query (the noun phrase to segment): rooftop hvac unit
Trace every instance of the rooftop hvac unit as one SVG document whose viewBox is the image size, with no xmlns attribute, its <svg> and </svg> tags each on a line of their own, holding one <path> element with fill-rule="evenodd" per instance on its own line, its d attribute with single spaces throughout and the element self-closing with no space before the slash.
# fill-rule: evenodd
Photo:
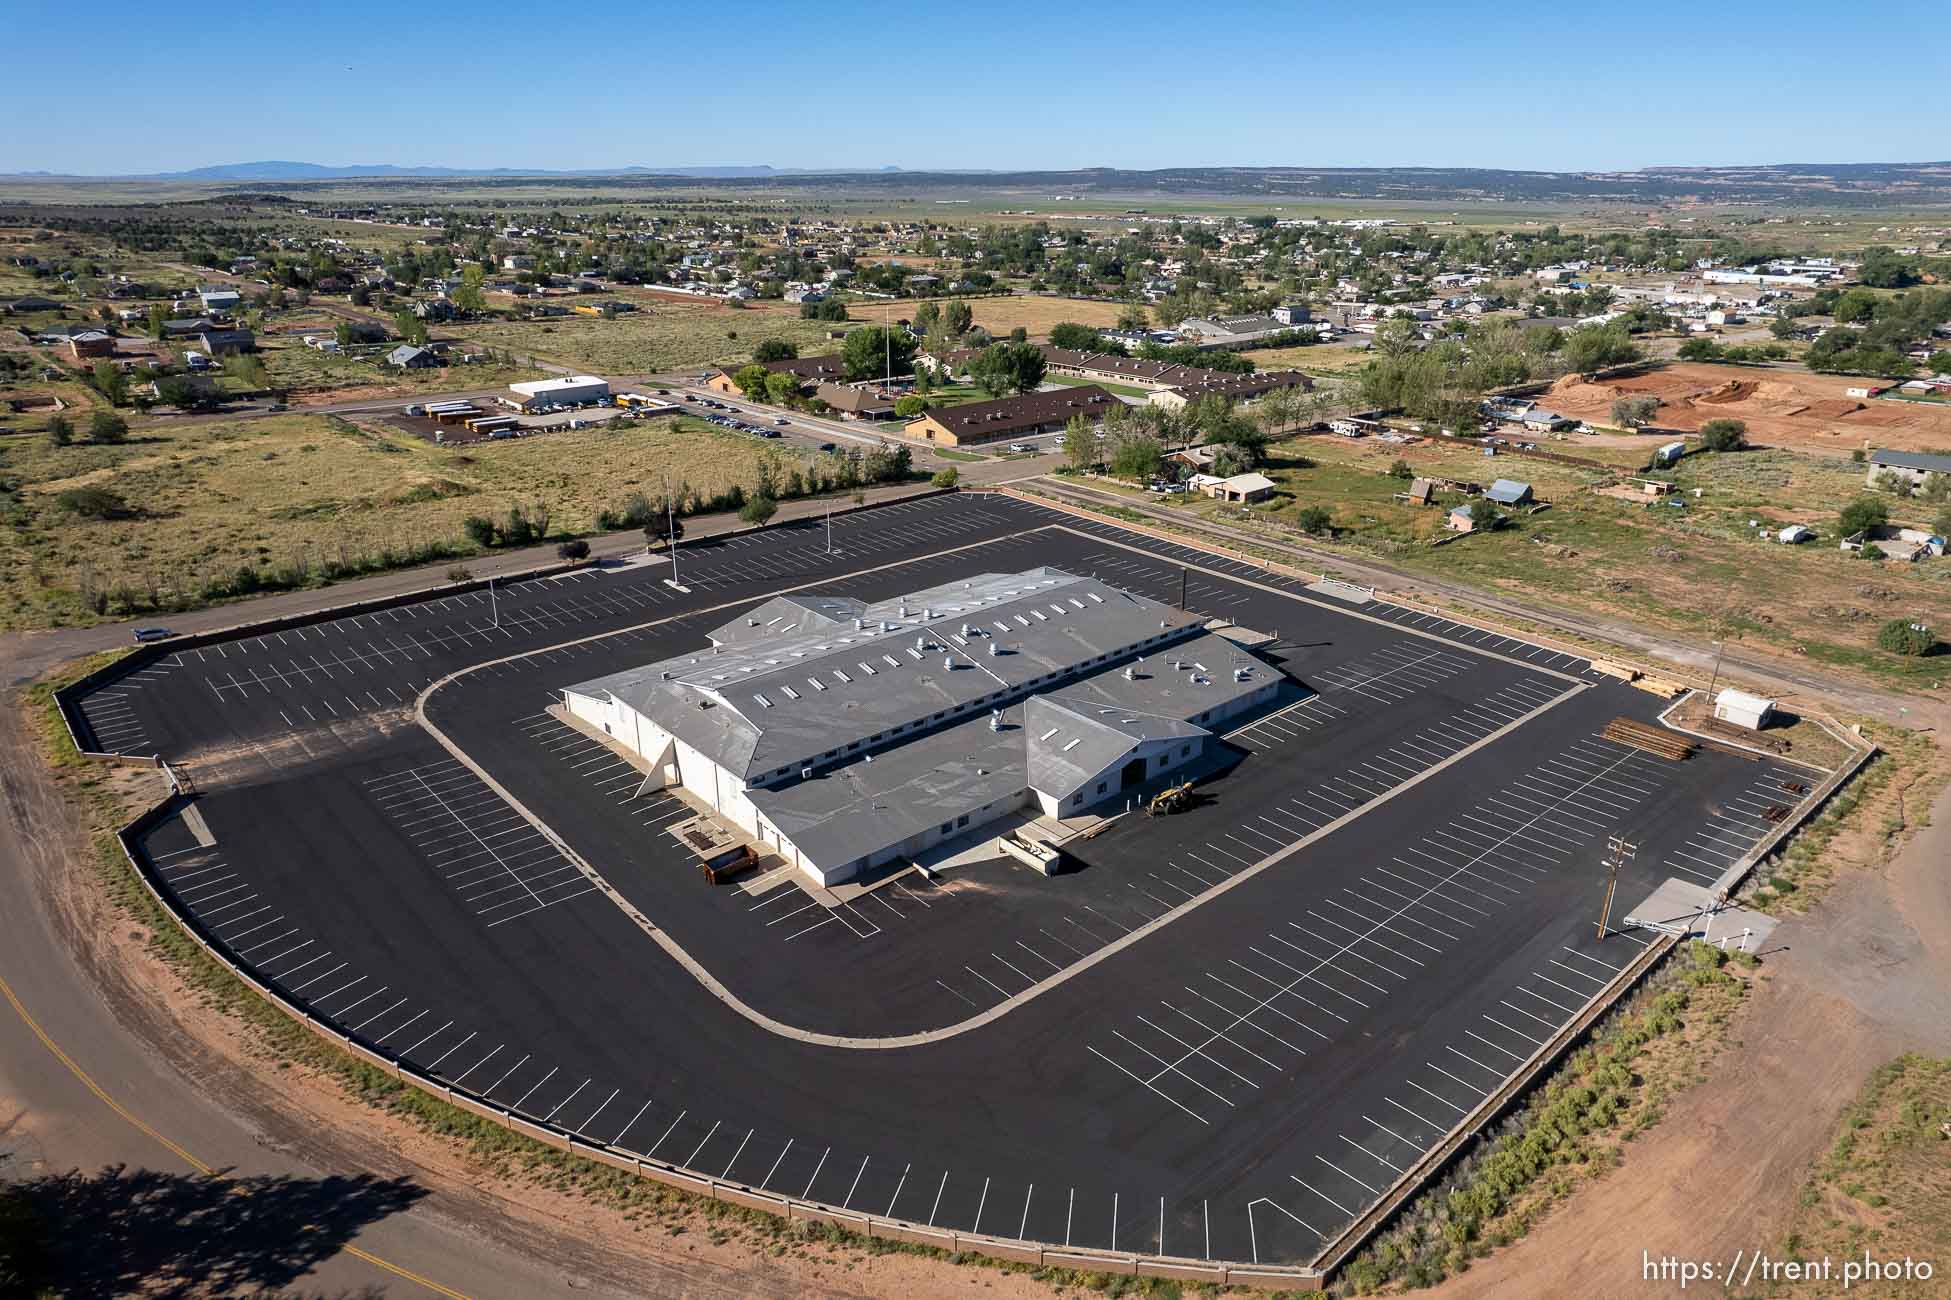
<svg viewBox="0 0 1951 1300">
<path fill-rule="evenodd" d="M 802 780 L 811 779 L 814 769 L 810 767 L 801 767 L 800 774 Z"/>
<path fill-rule="evenodd" d="M 992 711 L 990 722 L 990 729 L 994 732 L 1001 732 L 1003 725 L 1002 710 L 998 709 Z"/>
</svg>

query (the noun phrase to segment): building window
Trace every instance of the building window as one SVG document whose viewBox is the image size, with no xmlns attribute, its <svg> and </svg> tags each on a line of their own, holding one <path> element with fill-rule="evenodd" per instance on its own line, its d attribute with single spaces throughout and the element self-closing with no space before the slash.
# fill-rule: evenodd
<svg viewBox="0 0 1951 1300">
<path fill-rule="evenodd" d="M 966 827 L 970 821 L 970 814 L 964 814 L 956 819 L 956 827 Z"/>
<path fill-rule="evenodd" d="M 1107 792 L 1107 782 L 1099 782 L 1097 786 L 1097 793 L 1101 795 Z"/>
<path fill-rule="evenodd" d="M 1182 745 L 1180 753 L 1182 757 L 1189 756 L 1192 751 L 1192 747 L 1190 743 Z"/>
<path fill-rule="evenodd" d="M 951 833 L 953 829 L 953 822 L 941 824 L 940 833 L 945 836 Z"/>
</svg>

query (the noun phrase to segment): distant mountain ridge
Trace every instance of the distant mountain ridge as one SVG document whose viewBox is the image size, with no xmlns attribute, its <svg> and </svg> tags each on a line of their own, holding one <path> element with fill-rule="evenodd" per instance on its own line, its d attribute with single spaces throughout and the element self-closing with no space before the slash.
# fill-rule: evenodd
<svg viewBox="0 0 1951 1300">
<path fill-rule="evenodd" d="M 1951 205 L 1951 162 L 1646 166 L 1634 169 L 1534 170 L 1451 167 L 1321 167 L 1269 166 L 1184 167 L 1142 170 L 1101 167 L 1063 170 L 1022 170 L 775 167 L 767 163 L 565 170 L 402 165 L 386 163 L 337 165 L 272 160 L 211 166 L 140 176 L 63 176 L 40 172 L 0 178 L 24 182 L 162 182 L 249 185 L 301 194 L 309 185 L 360 180 L 404 192 L 423 181 L 442 180 L 487 188 L 544 187 L 671 188 L 711 181 L 730 189 L 818 190 L 861 195 L 1007 195 L 1043 209 L 1048 203 L 1124 205 L 1149 195 L 1178 198 L 1260 198 L 1276 206 L 1289 201 L 1320 200 L 1470 204 L 1489 202 L 1583 202 L 1636 204 L 1743 203 L 1876 209 Z"/>
<path fill-rule="evenodd" d="M 621 175 L 667 176 L 724 179 L 823 174 L 827 169 L 778 168 L 763 164 L 652 167 L 644 165 L 594 169 L 494 168 L 471 168 L 440 165 L 403 165 L 387 163 L 332 165 L 286 160 L 262 160 L 155 173 L 93 176 L 70 176 L 44 171 L 17 174 L 23 177 L 73 179 L 182 181 L 189 180 L 234 181 L 296 181 L 378 177 L 462 177 L 557 176 L 597 177 Z M 831 169 L 848 174 L 899 171 L 898 167 Z"/>
</svg>

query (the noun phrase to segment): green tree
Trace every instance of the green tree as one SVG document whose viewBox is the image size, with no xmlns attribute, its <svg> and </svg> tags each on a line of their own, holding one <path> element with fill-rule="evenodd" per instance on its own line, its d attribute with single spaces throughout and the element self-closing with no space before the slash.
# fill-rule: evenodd
<svg viewBox="0 0 1951 1300">
<path fill-rule="evenodd" d="M 1643 353 L 1624 328 L 1609 324 L 1583 326 L 1568 332 L 1562 352 L 1563 363 L 1574 372 L 1584 373 L 1638 361 Z"/>
<path fill-rule="evenodd" d="M 1849 289 L 1838 296 L 1831 313 L 1837 322 L 1847 324 L 1866 323 L 1876 319 L 1879 301 L 1879 296 L 1861 287 Z"/>
<path fill-rule="evenodd" d="M 771 372 L 764 366 L 757 363 L 751 363 L 736 371 L 732 376 L 733 383 L 745 396 L 759 400 L 764 400 L 767 393 L 767 383 Z"/>
<path fill-rule="evenodd" d="M 1139 481 L 1149 481 L 1158 475 L 1163 465 L 1163 449 L 1158 440 L 1145 430 L 1126 427 L 1107 437 L 1105 447 L 1108 467 L 1114 475 Z"/>
<path fill-rule="evenodd" d="M 1610 412 L 1613 423 L 1623 428 L 1636 429 L 1651 423 L 1658 411 L 1660 404 L 1659 398 L 1649 395 L 1633 395 L 1619 397 L 1612 403 Z"/>
<path fill-rule="evenodd" d="M 1931 653 L 1936 645 L 1936 638 L 1930 627 L 1919 620 L 1896 618 L 1887 622 L 1878 630 L 1877 643 L 1881 649 L 1896 654 L 1915 657 Z"/>
<path fill-rule="evenodd" d="M 738 512 L 739 518 L 747 524 L 762 527 L 777 513 L 777 502 L 769 495 L 759 494 L 748 499 L 740 508 Z"/>
<path fill-rule="evenodd" d="M 1939 349 L 1931 353 L 1926 362 L 1926 368 L 1936 375 L 1951 375 L 1951 349 Z"/>
<path fill-rule="evenodd" d="M 849 333 L 841 346 L 844 377 L 850 382 L 886 376 L 901 376 L 909 374 L 913 368 L 913 358 L 918 342 L 904 330 L 875 326 L 868 326 Z"/>
<path fill-rule="evenodd" d="M 480 515 L 470 515 L 463 520 L 463 531 L 472 542 L 483 549 L 490 549 L 495 546 L 497 538 L 496 526 L 490 518 Z"/>
<path fill-rule="evenodd" d="M 1067 467 L 1073 471 L 1084 472 L 1095 468 L 1099 462 L 1099 445 L 1094 433 L 1082 415 L 1073 415 L 1066 424 L 1064 449 Z"/>
<path fill-rule="evenodd" d="M 1695 336 L 1687 339 L 1680 344 L 1676 354 L 1680 360 L 1702 362 L 1712 361 L 1722 356 L 1722 348 L 1718 342 L 1705 336 Z"/>
<path fill-rule="evenodd" d="M 759 363 L 796 359 L 799 355 L 797 347 L 789 340 L 774 338 L 761 341 L 753 352 L 753 361 Z"/>
<path fill-rule="evenodd" d="M 1084 352 L 1097 352 L 1105 350 L 1105 343 L 1099 331 L 1089 326 L 1073 322 L 1060 322 L 1053 325 L 1047 333 L 1050 346 Z"/>
<path fill-rule="evenodd" d="M 1841 537 L 1847 538 L 1888 522 L 1889 510 L 1886 501 L 1873 497 L 1860 497 L 1847 504 L 1839 513 L 1839 526 Z"/>
<path fill-rule="evenodd" d="M 1405 459 L 1397 458 L 1391 465 L 1388 472 L 1391 477 L 1403 480 L 1414 478 L 1413 469 Z"/>
<path fill-rule="evenodd" d="M 1310 534 L 1320 534 L 1330 531 L 1332 522 L 1331 512 L 1327 508 L 1317 505 L 1312 505 L 1302 509 L 1296 516 L 1296 523 L 1303 532 Z"/>
<path fill-rule="evenodd" d="M 764 382 L 763 393 L 766 398 L 776 404 L 786 404 L 798 395 L 799 387 L 799 377 L 789 372 L 769 372 Z"/>
<path fill-rule="evenodd" d="M 1119 330 L 1132 331 L 1143 331 L 1148 329 L 1150 325 L 1149 315 L 1144 306 L 1133 304 L 1121 308 L 1115 325 Z"/>
<path fill-rule="evenodd" d="M 120 406 L 128 404 L 129 388 L 127 376 L 110 361 L 104 359 L 96 362 L 91 371 L 91 385 L 114 405 Z"/>
<path fill-rule="evenodd" d="M 1702 446 L 1707 450 L 1717 452 L 1729 452 L 1741 449 L 1746 445 L 1746 427 L 1744 421 L 1728 418 L 1718 418 L 1704 422 L 1699 431 Z"/>
<path fill-rule="evenodd" d="M 479 314 L 487 309 L 484 291 L 485 273 L 483 267 L 477 263 L 471 263 L 462 270 L 461 283 L 452 296 L 454 304 L 459 311 L 471 315 Z"/>
<path fill-rule="evenodd" d="M 399 336 L 403 342 L 416 346 L 424 346 L 428 340 L 428 330 L 425 322 L 408 310 L 403 309 L 395 315 L 395 321 Z"/>
<path fill-rule="evenodd" d="M 992 397 L 1026 393 L 1035 389 L 1043 382 L 1047 367 L 1042 350 L 1034 345 L 1023 342 L 998 342 L 984 349 L 970 365 L 970 374 L 975 383 Z"/>
<path fill-rule="evenodd" d="M 157 381 L 159 399 L 165 404 L 184 410 L 190 409 L 200 402 L 200 390 L 183 377 L 171 375 Z"/>
<path fill-rule="evenodd" d="M 127 441 L 129 429 L 125 419 L 111 411 L 96 410 L 90 419 L 90 441 L 99 444 L 120 444 Z"/>
<path fill-rule="evenodd" d="M 959 471 L 956 467 L 951 465 L 935 473 L 931 479 L 931 485 L 938 489 L 953 489 L 959 485 Z"/>
<path fill-rule="evenodd" d="M 162 304 L 153 304 L 148 308 L 147 317 L 147 328 L 150 338 L 159 340 L 164 336 L 167 313 Z"/>
<path fill-rule="evenodd" d="M 557 548 L 558 557 L 564 561 L 579 562 L 588 558 L 590 553 L 589 543 L 585 540 L 578 538 L 561 542 Z"/>
<path fill-rule="evenodd" d="M 801 304 L 800 315 L 802 319 L 832 322 L 843 322 L 849 319 L 847 304 L 834 297 L 828 297 L 815 302 L 806 302 Z"/>
<path fill-rule="evenodd" d="M 927 403 L 922 397 L 911 395 L 906 395 L 896 400 L 894 408 L 895 414 L 901 418 L 908 419 L 919 417 L 927 410 Z"/>
<path fill-rule="evenodd" d="M 47 434 L 51 445 L 61 447 L 70 445 L 73 440 L 73 425 L 65 415 L 57 414 L 50 418 L 47 428 Z"/>
<path fill-rule="evenodd" d="M 1391 359 L 1400 358 L 1412 352 L 1419 350 L 1422 342 L 1420 330 L 1416 322 L 1410 319 L 1392 318 L 1382 322 L 1377 328 L 1373 336 L 1373 347 L 1378 355 Z"/>
<path fill-rule="evenodd" d="M 949 338 L 960 341 L 973 327 L 973 310 L 967 302 L 959 299 L 953 299 L 945 303 L 941 311 L 939 323 L 942 330 Z"/>
</svg>

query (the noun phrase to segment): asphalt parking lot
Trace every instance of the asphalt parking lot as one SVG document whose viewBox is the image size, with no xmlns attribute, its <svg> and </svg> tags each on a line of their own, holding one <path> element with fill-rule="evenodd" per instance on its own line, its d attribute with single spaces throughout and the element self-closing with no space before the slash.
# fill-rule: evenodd
<svg viewBox="0 0 1951 1300">
<path fill-rule="evenodd" d="M 1399 607 L 1315 590 L 1262 570 L 1008 501 L 956 496 L 834 520 L 834 556 L 817 522 L 681 551 L 677 592 L 663 563 L 517 587 L 168 656 L 86 699 L 88 726 L 187 762 L 199 776 L 201 823 L 166 821 L 144 846 L 179 908 L 289 997 L 426 1071 L 589 1137 L 771 1190 L 928 1223 L 1084 1245 L 1266 1262 L 1305 1260 L 1639 951 L 1647 935 L 1595 932 L 1607 838 L 1634 840 L 1615 919 L 1666 876 L 1715 873 L 1757 840 L 1794 769 L 1710 749 L 1676 765 L 1600 737 L 1612 717 L 1652 718 L 1661 702 L 1594 674 L 1584 660 Z M 787 586 L 887 595 L 963 574 L 1043 563 L 1087 572 L 1280 635 L 1276 657 L 1294 684 L 1272 709 L 1227 736 L 1231 765 L 1202 784 L 1199 806 L 1169 820 L 1129 816 L 1077 849 L 1078 869 L 1049 880 L 991 860 L 826 909 L 789 883 L 757 893 L 707 886 L 663 831 L 680 809 L 596 744 L 542 712 L 560 686 L 689 646 L 742 607 Z M 574 866 L 565 844 L 742 1000 L 793 1027 L 868 1037 L 948 1030 L 1001 1007 L 1001 1017 L 934 1042 L 869 1051 L 822 1046 L 767 1031 L 710 997 Z M 428 718 L 548 825 L 540 831 L 415 724 L 407 706 L 426 685 L 466 669 L 428 696 Z"/>
</svg>

